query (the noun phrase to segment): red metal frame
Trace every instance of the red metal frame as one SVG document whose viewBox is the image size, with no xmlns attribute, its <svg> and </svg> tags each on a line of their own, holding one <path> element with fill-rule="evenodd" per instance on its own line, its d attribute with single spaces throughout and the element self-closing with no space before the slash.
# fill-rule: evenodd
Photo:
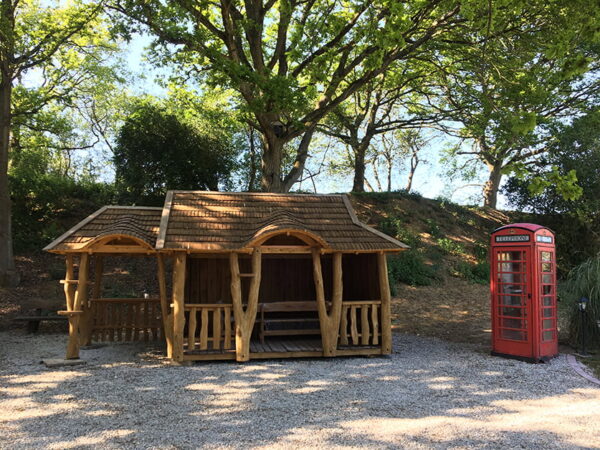
<svg viewBox="0 0 600 450">
<path fill-rule="evenodd" d="M 490 257 L 491 263 L 491 280 L 492 354 L 536 361 L 548 359 L 558 355 L 556 299 L 556 275 L 554 234 L 547 228 L 532 224 L 514 224 L 497 229 L 492 233 Z"/>
</svg>

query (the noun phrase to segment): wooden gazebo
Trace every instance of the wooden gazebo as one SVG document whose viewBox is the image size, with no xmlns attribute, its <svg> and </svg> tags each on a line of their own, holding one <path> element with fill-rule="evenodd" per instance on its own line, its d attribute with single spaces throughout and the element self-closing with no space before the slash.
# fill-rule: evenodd
<svg viewBox="0 0 600 450">
<path fill-rule="evenodd" d="M 66 256 L 66 275 L 63 281 L 67 308 L 59 313 L 69 316 L 69 336 L 67 358 L 79 358 L 79 346 L 89 344 L 94 340 L 130 340 L 165 339 L 168 357 L 178 361 L 230 359 L 240 361 L 259 358 L 390 354 L 392 346 L 389 286 L 385 253 L 402 251 L 406 245 L 360 222 L 346 196 L 254 193 L 225 193 L 201 191 L 169 191 L 163 208 L 106 206 L 97 211 L 47 246 L 45 250 Z M 157 294 L 138 298 L 105 298 L 102 294 L 103 259 L 112 255 L 135 255 L 157 259 Z M 170 290 L 167 281 L 167 259 L 172 259 L 172 279 Z M 89 274 L 90 258 L 94 258 L 94 275 Z"/>
</svg>

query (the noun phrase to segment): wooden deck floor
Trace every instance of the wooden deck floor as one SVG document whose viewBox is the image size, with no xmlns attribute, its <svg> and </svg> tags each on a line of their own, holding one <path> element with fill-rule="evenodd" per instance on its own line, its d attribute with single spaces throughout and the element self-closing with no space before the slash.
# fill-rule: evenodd
<svg viewBox="0 0 600 450">
<path fill-rule="evenodd" d="M 250 359 L 289 358 L 314 357 L 322 357 L 322 346 L 321 341 L 318 337 L 314 338 L 291 338 L 269 337 L 262 343 L 258 340 L 252 340 L 250 346 Z M 222 360 L 235 359 L 235 350 L 222 351 L 210 350 L 202 351 L 196 350 L 193 352 L 186 352 L 184 356 L 184 360 Z M 337 352 L 339 356 L 366 355 L 374 355 L 381 354 L 381 347 L 365 346 L 367 347 L 340 347 Z"/>
</svg>

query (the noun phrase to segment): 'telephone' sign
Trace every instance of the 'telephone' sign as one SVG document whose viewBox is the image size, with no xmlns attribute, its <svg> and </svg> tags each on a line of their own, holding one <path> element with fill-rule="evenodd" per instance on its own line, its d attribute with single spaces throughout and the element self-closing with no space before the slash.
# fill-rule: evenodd
<svg viewBox="0 0 600 450">
<path fill-rule="evenodd" d="M 505 235 L 501 236 L 496 236 L 495 239 L 496 242 L 529 242 L 530 240 L 530 236 L 528 235 Z"/>
</svg>

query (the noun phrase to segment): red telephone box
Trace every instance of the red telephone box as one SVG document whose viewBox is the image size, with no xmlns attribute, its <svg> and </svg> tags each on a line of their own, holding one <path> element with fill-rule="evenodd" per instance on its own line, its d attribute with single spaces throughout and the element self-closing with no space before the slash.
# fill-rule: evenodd
<svg viewBox="0 0 600 450">
<path fill-rule="evenodd" d="M 491 286 L 492 324 L 492 354 L 537 362 L 547 360 L 558 355 L 556 292 L 555 238 L 552 231 L 540 225 L 524 223 L 517 223 L 498 228 L 491 235 Z"/>
</svg>

